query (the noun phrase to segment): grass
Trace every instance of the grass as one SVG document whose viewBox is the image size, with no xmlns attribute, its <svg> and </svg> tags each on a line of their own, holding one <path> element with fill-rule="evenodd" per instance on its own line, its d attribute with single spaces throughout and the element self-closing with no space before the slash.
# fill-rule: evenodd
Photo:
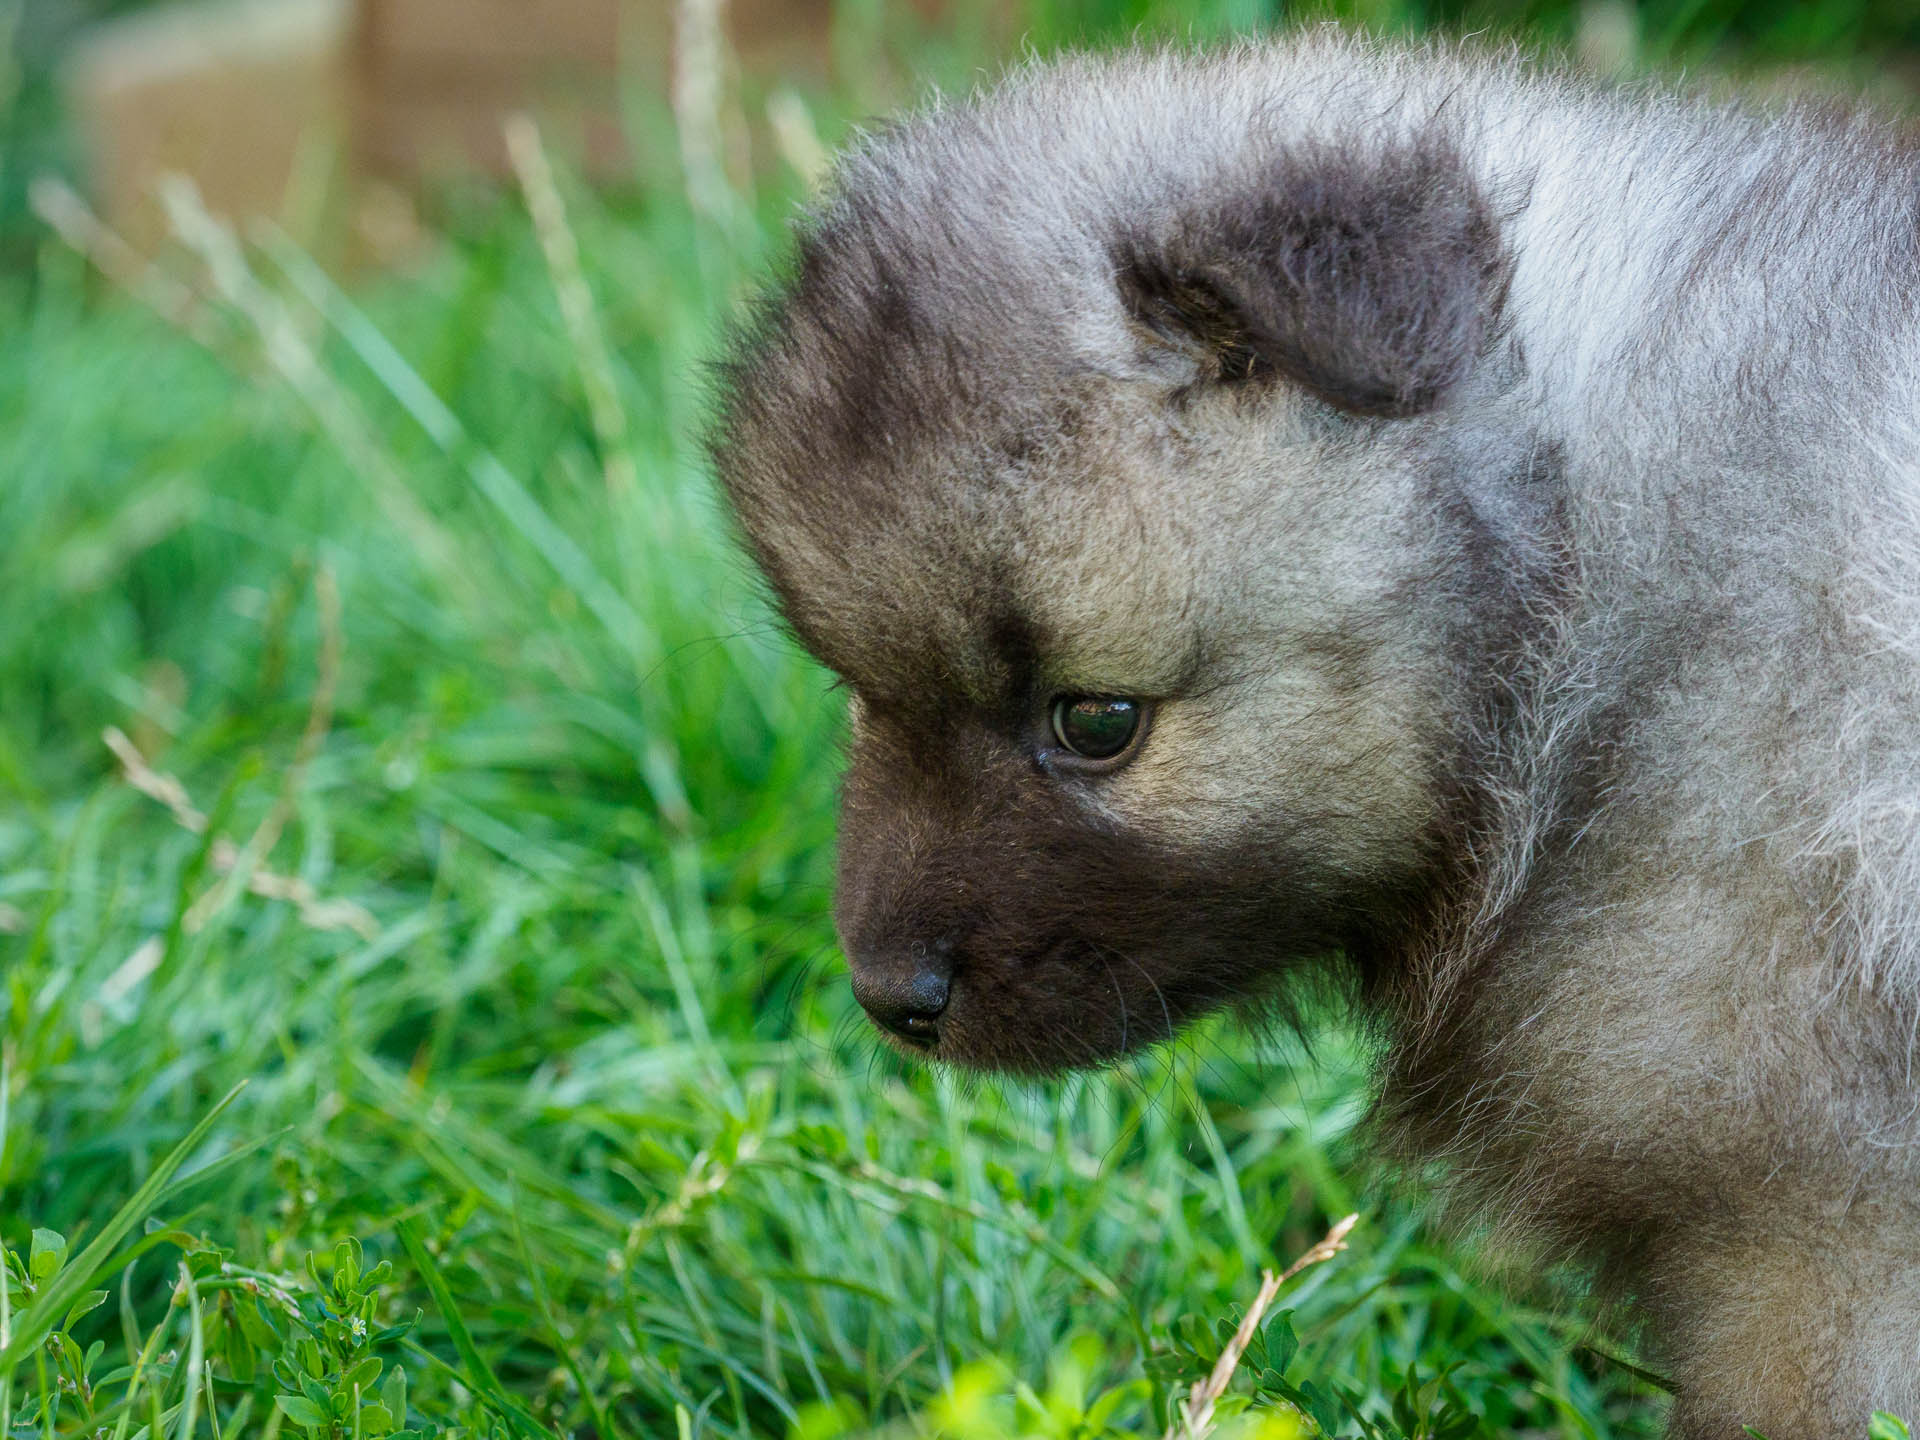
<svg viewBox="0 0 1920 1440">
<path fill-rule="evenodd" d="M 1290 1283 L 1215 1413 L 1248 1434 L 1296 1434 L 1288 1398 L 1346 1435 L 1635 1437 L 1659 1430 L 1659 1389 L 1594 1350 L 1579 1294 L 1551 1281 L 1503 1289 L 1368 1175 L 1356 1144 L 1367 1055 L 1335 1025 L 1308 1057 L 1289 1039 L 1213 1029 L 1115 1072 L 1029 1087 L 962 1083 L 887 1059 L 850 1010 L 827 919 L 840 698 L 775 628 L 710 496 L 695 440 L 705 408 L 699 369 L 732 303 L 771 260 L 796 182 L 767 180 L 725 226 L 693 213 L 672 183 L 612 203 L 560 182 L 578 275 L 507 196 L 449 196 L 442 241 L 416 271 L 346 293 L 283 243 L 238 248 L 182 211 L 197 302 L 168 321 L 117 295 L 71 247 L 35 228 L 32 260 L 0 282 L 0 1014 L 0 1415 L 14 1436 L 467 1435 L 504 1436 L 1158 1435 L 1224 1347 L 1261 1281 L 1358 1209 L 1349 1249 Z M 1052 7 L 1042 25 L 1111 27 L 1155 17 Z"/>
</svg>

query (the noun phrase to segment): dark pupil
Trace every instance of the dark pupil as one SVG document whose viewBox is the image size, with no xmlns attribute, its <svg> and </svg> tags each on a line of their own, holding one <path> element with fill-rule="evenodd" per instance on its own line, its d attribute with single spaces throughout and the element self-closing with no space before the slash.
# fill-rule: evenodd
<svg viewBox="0 0 1920 1440">
<path fill-rule="evenodd" d="M 1124 750 L 1132 738 L 1138 723 L 1139 709 L 1137 702 L 1121 699 L 1078 698 L 1058 700 L 1055 705 L 1054 726 L 1058 740 L 1070 751 L 1085 758 L 1101 759 L 1111 757 Z"/>
</svg>

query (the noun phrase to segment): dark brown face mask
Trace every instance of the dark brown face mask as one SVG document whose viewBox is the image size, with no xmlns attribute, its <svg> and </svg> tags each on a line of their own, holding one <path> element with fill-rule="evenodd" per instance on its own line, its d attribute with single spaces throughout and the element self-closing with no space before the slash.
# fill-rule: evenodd
<svg viewBox="0 0 1920 1440">
<path fill-rule="evenodd" d="M 911 1052 L 967 1067 L 1037 1073 L 1097 1064 L 1166 1038 L 1196 1015 L 1237 1002 L 1266 999 L 1290 970 L 1359 943 L 1358 929 L 1392 908 L 1388 897 L 1343 895 L 1278 833 L 1222 851 L 1184 852 L 1096 819 L 1063 782 L 984 720 L 964 719 L 933 727 L 866 709 L 844 788 L 836 914 L 857 997 L 878 1025 Z"/>
</svg>

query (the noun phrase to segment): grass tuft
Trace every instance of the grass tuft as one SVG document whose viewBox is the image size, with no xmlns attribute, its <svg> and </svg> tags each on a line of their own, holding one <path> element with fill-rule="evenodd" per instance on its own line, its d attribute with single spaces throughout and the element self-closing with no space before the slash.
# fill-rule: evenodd
<svg viewBox="0 0 1920 1440">
<path fill-rule="evenodd" d="M 708 152 L 696 206 L 673 183 L 616 201 L 577 187 L 522 125 L 512 141 L 523 196 L 449 195 L 439 244 L 415 271 L 347 292 L 279 235 L 235 236 L 178 187 L 169 198 L 184 243 L 164 268 L 147 268 L 54 182 L 40 184 L 29 266 L 0 274 L 0 610 L 0 1417 L 21 1436 L 507 1437 L 1154 1436 L 1183 1423 L 1222 1436 L 1652 1436 L 1665 1405 L 1655 1376 L 1594 1349 L 1580 1297 L 1549 1277 L 1529 1298 L 1504 1294 L 1399 1200 L 1369 1190 L 1352 1143 L 1365 1098 L 1365 1046 L 1335 1028 L 1309 1060 L 1290 1039 L 1211 1028 L 1114 1071 L 1042 1086 L 973 1084 L 902 1067 L 871 1042 L 845 996 L 827 914 L 841 699 L 781 634 L 719 517 L 700 459 L 701 369 L 727 313 L 771 259 L 823 129 L 863 100 L 778 93 L 771 109 L 794 175 L 743 193 Z M 1038 6 L 1036 37 L 1265 18 L 1243 7 Z M 1250 1285 L 1356 1210 L 1367 1216 L 1349 1248 L 1243 1311 Z M 720 104 L 687 75 L 682 110 Z"/>
</svg>

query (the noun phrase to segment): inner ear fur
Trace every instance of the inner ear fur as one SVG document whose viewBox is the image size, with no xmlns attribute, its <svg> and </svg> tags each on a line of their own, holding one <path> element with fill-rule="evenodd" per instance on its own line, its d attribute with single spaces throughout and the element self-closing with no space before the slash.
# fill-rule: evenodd
<svg viewBox="0 0 1920 1440">
<path fill-rule="evenodd" d="M 1498 321 L 1509 271 L 1494 213 L 1453 148 L 1436 141 L 1417 141 L 1386 149 L 1336 145 L 1309 146 L 1280 156 L 1245 192 L 1193 208 L 1159 237 L 1136 236 L 1122 244 L 1118 269 L 1123 296 L 1135 317 L 1169 343 L 1200 353 L 1215 380 L 1230 384 L 1278 374 L 1345 412 L 1397 418 L 1429 410 L 1469 373 Z"/>
</svg>

